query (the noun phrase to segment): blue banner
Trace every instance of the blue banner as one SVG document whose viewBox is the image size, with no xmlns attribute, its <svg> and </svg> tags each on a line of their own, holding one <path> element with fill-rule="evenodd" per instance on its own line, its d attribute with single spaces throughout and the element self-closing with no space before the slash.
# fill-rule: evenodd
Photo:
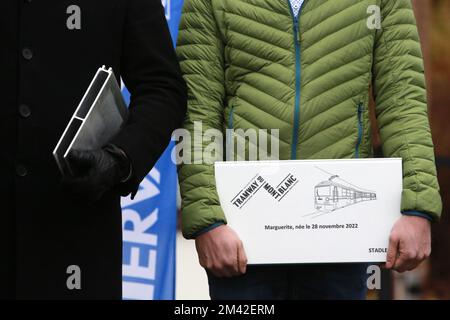
<svg viewBox="0 0 450 320">
<path fill-rule="evenodd" d="M 177 210 L 176 206 L 177 180 L 176 167 L 171 160 L 171 150 L 174 144 L 171 144 L 142 183 L 134 200 L 127 198 L 122 198 L 123 218 L 123 298 L 129 300 L 175 300 L 176 258 L 176 232 Z M 183 0 L 161 0 L 166 10 L 166 15 L 174 44 L 177 36 L 178 25 L 181 14 Z M 129 93 L 124 89 L 124 96 L 129 102 Z"/>
</svg>

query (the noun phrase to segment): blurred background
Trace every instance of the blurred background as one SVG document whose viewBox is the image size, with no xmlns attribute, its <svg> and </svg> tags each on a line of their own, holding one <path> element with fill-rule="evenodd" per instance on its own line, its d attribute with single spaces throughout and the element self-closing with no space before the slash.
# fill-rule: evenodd
<svg viewBox="0 0 450 320">
<path fill-rule="evenodd" d="M 450 34 L 450 0 L 413 0 L 424 56 L 428 90 L 429 112 L 432 131 L 435 147 L 438 175 L 444 206 L 441 223 L 433 225 L 432 253 L 431 258 L 414 271 L 401 274 L 383 271 L 382 282 L 382 289 L 369 292 L 369 299 L 450 299 L 450 181 Z M 198 264 L 194 241 L 184 240 L 179 234 L 177 244 L 177 299 L 209 299 L 206 275 Z M 380 141 L 375 129 L 373 139 L 376 149 L 380 150 Z"/>
</svg>

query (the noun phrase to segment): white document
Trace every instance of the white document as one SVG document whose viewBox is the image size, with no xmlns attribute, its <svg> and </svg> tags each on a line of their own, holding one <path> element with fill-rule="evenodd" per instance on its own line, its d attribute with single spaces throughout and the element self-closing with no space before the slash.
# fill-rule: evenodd
<svg viewBox="0 0 450 320">
<path fill-rule="evenodd" d="M 402 188 L 402 160 L 392 159 L 295 160 L 287 161 L 221 162 L 215 164 L 216 185 L 222 207 L 225 213 L 229 226 L 237 232 L 244 244 L 249 264 L 327 263 L 385 262 L 390 231 L 394 223 L 401 215 L 400 211 Z"/>
</svg>

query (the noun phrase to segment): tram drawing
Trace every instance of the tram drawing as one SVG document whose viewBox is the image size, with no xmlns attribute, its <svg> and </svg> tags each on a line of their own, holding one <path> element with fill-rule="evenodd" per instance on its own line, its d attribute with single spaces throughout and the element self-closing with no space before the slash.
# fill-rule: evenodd
<svg viewBox="0 0 450 320">
<path fill-rule="evenodd" d="M 315 209 L 319 212 L 329 212 L 365 201 L 369 201 L 376 200 L 376 193 L 373 191 L 363 189 L 353 185 L 340 178 L 336 175 L 332 175 L 327 181 L 323 181 L 316 185 L 314 189 L 315 201 Z"/>
</svg>

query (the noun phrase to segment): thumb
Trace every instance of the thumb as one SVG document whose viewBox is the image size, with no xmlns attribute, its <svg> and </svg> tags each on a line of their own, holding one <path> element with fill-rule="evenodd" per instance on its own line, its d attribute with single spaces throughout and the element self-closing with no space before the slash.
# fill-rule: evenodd
<svg viewBox="0 0 450 320">
<path fill-rule="evenodd" d="M 241 241 L 238 247 L 238 253 L 237 251 L 238 257 L 238 270 L 240 274 L 244 274 L 246 273 L 247 265 L 247 258 L 244 247 L 242 242 Z"/>
<path fill-rule="evenodd" d="M 74 170 L 74 174 L 77 176 L 86 174 L 92 166 L 95 160 L 91 152 L 87 151 L 77 150 L 74 149 L 69 152 L 67 159 L 70 165 Z"/>
<path fill-rule="evenodd" d="M 391 235 L 389 239 L 389 245 L 387 254 L 387 258 L 386 265 L 385 265 L 387 269 L 391 269 L 395 264 L 398 253 L 398 249 L 399 241 L 397 237 Z"/>
<path fill-rule="evenodd" d="M 92 159 L 91 152 L 80 150 L 73 149 L 68 153 L 67 158 L 70 162 L 72 162 L 76 163 L 80 165 L 89 165 L 92 161 Z"/>
</svg>

